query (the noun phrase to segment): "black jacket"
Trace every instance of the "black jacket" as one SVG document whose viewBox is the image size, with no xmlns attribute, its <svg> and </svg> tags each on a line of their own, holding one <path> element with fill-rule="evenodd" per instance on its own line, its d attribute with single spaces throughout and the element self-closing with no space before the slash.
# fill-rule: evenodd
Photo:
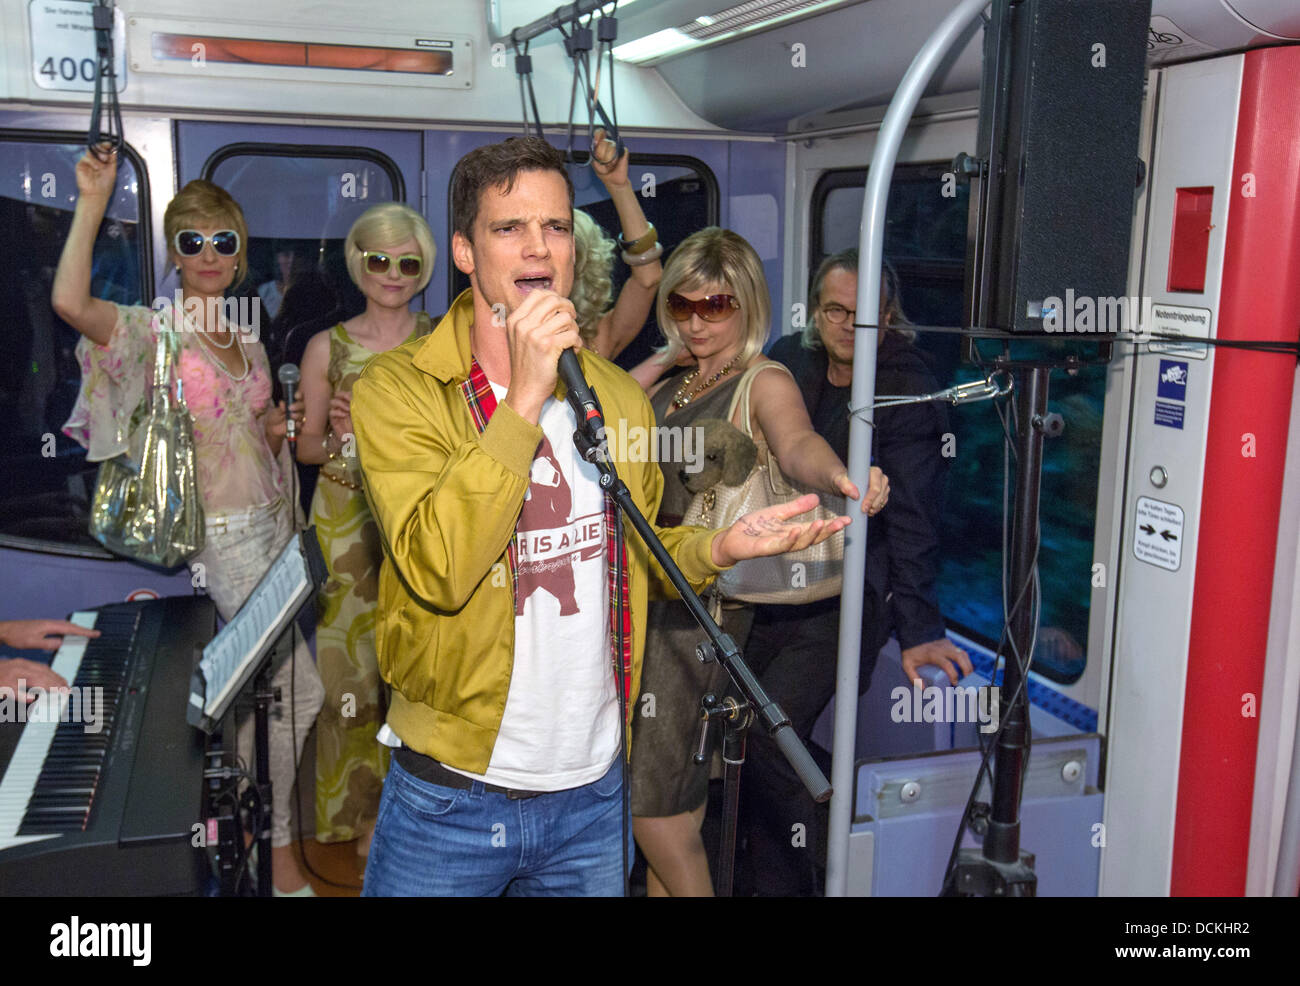
<svg viewBox="0 0 1300 986">
<path fill-rule="evenodd" d="M 947 406 L 941 403 L 926 402 L 876 410 L 872 462 L 890 478 L 889 504 L 868 523 L 867 584 L 877 597 L 877 612 L 883 612 L 886 600 L 892 627 L 903 649 L 943 637 L 945 626 L 938 604 L 936 586 L 940 560 L 940 524 L 944 483 L 949 463 L 944 436 L 949 433 Z M 790 368 L 798 384 L 815 426 L 846 464 L 848 460 L 848 388 L 834 388 L 827 381 L 828 360 L 824 348 L 804 349 L 798 333 L 781 338 L 769 348 L 767 355 Z M 927 355 L 895 333 L 888 333 L 878 348 L 876 393 L 882 395 L 924 394 L 940 389 Z M 889 627 L 879 627 L 880 645 L 887 639 Z"/>
</svg>

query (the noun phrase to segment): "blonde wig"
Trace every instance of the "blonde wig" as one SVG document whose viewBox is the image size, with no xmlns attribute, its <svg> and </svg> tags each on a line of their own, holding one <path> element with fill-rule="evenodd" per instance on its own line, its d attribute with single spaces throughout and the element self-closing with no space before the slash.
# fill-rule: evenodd
<svg viewBox="0 0 1300 986">
<path fill-rule="evenodd" d="M 672 363 L 685 347 L 678 323 L 669 316 L 667 301 L 669 294 L 715 288 L 720 292 L 733 295 L 740 304 L 739 316 L 743 319 L 741 366 L 763 351 L 768 338 L 771 321 L 771 301 L 765 276 L 759 256 L 745 239 L 732 231 L 716 227 L 706 227 L 687 237 L 672 252 L 665 266 L 656 305 L 658 323 L 666 338 L 667 344 L 660 349 L 665 363 Z"/>
<path fill-rule="evenodd" d="M 382 251 L 411 239 L 416 240 L 423 263 L 416 293 L 423 291 L 431 279 L 436 257 L 436 248 L 430 228 L 421 214 L 409 206 L 394 201 L 371 207 L 356 220 L 347 234 L 344 245 L 345 260 L 349 275 L 355 284 L 359 285 L 364 274 L 362 258 L 364 252 L 374 250 Z"/>
<path fill-rule="evenodd" d="M 599 321 L 609 307 L 612 294 L 612 269 L 615 244 L 592 218 L 580 209 L 574 209 L 575 270 L 570 299 L 576 309 L 579 331 L 587 348 L 594 346 Z"/>
</svg>

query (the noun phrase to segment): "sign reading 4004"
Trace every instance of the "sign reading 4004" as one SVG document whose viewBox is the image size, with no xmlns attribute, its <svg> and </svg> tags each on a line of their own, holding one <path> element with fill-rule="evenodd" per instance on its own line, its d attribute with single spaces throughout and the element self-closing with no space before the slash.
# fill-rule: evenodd
<svg viewBox="0 0 1300 986">
<path fill-rule="evenodd" d="M 29 18 L 33 79 L 40 89 L 93 92 L 98 70 L 98 61 L 93 22 L 93 3 L 86 0 L 29 0 Z M 122 12 L 115 8 L 113 33 L 114 67 L 117 91 L 121 91 L 126 83 L 125 28 Z"/>
</svg>

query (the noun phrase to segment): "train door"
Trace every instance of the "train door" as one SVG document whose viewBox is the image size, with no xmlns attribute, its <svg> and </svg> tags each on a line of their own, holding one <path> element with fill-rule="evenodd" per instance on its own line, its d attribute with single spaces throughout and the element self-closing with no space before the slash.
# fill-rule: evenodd
<svg viewBox="0 0 1300 986">
<path fill-rule="evenodd" d="M 1158 117 L 1151 143 L 1151 170 L 1139 296 L 1148 330 L 1161 335 L 1133 348 L 1124 479 L 1113 508 L 1122 536 L 1108 708 L 1106 835 L 1101 887 L 1106 895 L 1227 896 L 1293 891 L 1296 872 L 1278 872 L 1294 729 L 1300 660 L 1294 637 L 1297 436 L 1293 424 L 1297 289 L 1300 282 L 1300 205 L 1295 182 L 1300 150 L 1292 137 L 1300 111 L 1295 84 L 1300 48 L 1276 47 L 1160 69 L 1148 83 Z"/>
</svg>

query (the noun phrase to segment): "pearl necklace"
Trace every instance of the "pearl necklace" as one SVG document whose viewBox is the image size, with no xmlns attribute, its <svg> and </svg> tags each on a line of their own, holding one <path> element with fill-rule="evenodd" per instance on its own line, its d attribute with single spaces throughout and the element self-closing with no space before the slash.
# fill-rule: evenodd
<svg viewBox="0 0 1300 986">
<path fill-rule="evenodd" d="M 236 377 L 215 354 L 209 350 L 204 343 L 199 346 L 207 357 L 219 371 L 225 375 L 233 382 L 238 383 L 246 379 L 251 369 L 251 365 L 240 343 L 237 348 L 243 363 L 243 371 Z M 216 347 L 225 349 L 238 342 L 238 334 L 231 330 L 231 342 L 225 347 Z M 200 340 L 207 334 L 199 332 Z"/>
<path fill-rule="evenodd" d="M 735 357 L 713 375 L 702 385 L 688 394 L 687 390 L 699 374 L 699 369 L 691 371 L 684 379 L 682 384 L 674 395 L 673 404 L 675 408 L 681 408 L 688 404 L 719 380 L 731 372 L 741 357 L 742 353 L 738 353 Z"/>
<path fill-rule="evenodd" d="M 209 343 L 214 347 L 223 350 L 228 350 L 234 345 L 235 339 L 235 333 L 229 329 L 231 338 L 224 344 L 216 343 L 214 338 L 209 338 Z M 212 335 L 205 330 L 201 330 L 201 334 Z"/>
<path fill-rule="evenodd" d="M 204 327 L 197 325 L 190 315 L 188 311 L 183 311 L 183 317 L 187 328 L 200 335 L 208 336 L 212 334 Z M 209 341 L 210 345 L 218 349 L 224 350 L 228 350 L 235 344 L 235 334 L 228 324 L 225 327 L 231 337 L 225 344 L 218 343 L 211 339 Z"/>
</svg>

